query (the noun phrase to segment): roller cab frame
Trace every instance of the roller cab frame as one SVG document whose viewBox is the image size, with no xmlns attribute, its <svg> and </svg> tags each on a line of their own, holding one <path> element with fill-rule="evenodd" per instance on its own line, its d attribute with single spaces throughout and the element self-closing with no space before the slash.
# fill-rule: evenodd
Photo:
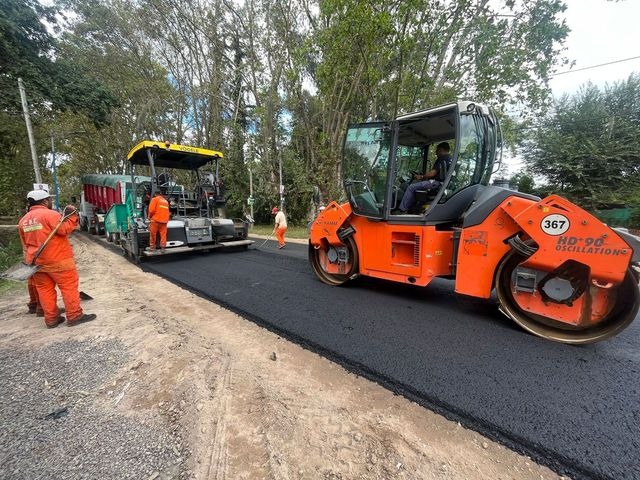
<svg viewBox="0 0 640 480">
<path fill-rule="evenodd" d="M 617 334 L 633 322 L 639 307 L 638 275 L 640 256 L 640 239 L 604 224 L 584 210 L 560 196 L 552 195 L 544 199 L 489 185 L 490 178 L 501 154 L 501 138 L 498 118 L 491 109 L 478 103 L 461 101 L 402 116 L 392 121 L 350 125 L 345 138 L 342 167 L 347 203 L 331 202 L 310 225 L 309 261 L 317 277 L 327 284 L 340 285 L 361 275 L 426 287 L 435 277 L 454 278 L 456 293 L 487 299 L 496 291 L 501 311 L 527 331 L 554 341 L 577 344 L 595 342 Z M 396 214 L 400 201 L 416 173 L 423 174 L 433 168 L 436 144 L 448 141 L 452 149 L 452 161 L 442 183 L 436 189 L 416 192 L 416 203 L 408 214 Z"/>
<path fill-rule="evenodd" d="M 142 258 L 165 254 L 157 250 L 149 251 L 149 230 L 148 205 L 155 192 L 160 191 L 169 202 L 171 218 L 167 225 L 167 254 L 219 248 L 246 248 L 254 242 L 247 239 L 249 224 L 248 220 L 226 218 L 225 208 L 227 200 L 219 172 L 223 152 L 166 142 L 143 141 L 131 149 L 127 157 L 131 173 L 132 189 L 128 192 L 122 216 L 126 217 L 126 228 L 120 234 L 120 244 L 127 255 L 138 261 Z M 150 175 L 150 182 L 139 182 L 138 170 L 143 170 Z"/>
</svg>

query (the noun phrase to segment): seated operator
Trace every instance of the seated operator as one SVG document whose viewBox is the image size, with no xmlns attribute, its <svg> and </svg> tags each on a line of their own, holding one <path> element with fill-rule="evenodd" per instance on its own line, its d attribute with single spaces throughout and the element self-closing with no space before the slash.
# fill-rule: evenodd
<svg viewBox="0 0 640 480">
<path fill-rule="evenodd" d="M 415 203 L 415 192 L 418 190 L 434 190 L 440 187 L 445 178 L 447 172 L 451 165 L 450 147 L 448 142 L 442 142 L 436 146 L 436 161 L 432 170 L 422 175 L 416 175 L 416 179 L 422 180 L 409 185 L 404 194 L 398 210 L 395 214 L 405 214 L 412 209 Z"/>
</svg>

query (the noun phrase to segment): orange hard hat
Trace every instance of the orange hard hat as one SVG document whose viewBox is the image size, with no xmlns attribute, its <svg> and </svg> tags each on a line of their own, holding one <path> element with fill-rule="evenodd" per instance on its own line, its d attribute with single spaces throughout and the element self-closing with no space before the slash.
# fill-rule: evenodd
<svg viewBox="0 0 640 480">
<path fill-rule="evenodd" d="M 278 213 L 278 207 L 273 207 L 272 211 L 270 212 L 273 214 L 274 214 Z"/>
</svg>

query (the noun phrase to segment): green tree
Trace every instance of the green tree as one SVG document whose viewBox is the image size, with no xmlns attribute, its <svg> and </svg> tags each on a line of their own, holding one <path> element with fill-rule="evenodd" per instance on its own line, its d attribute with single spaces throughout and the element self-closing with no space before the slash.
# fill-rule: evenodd
<svg viewBox="0 0 640 480">
<path fill-rule="evenodd" d="M 518 191 L 529 194 L 537 194 L 537 191 L 535 187 L 535 182 L 533 176 L 524 171 L 520 171 L 515 174 L 509 179 L 510 185 L 517 187 Z"/>
<path fill-rule="evenodd" d="M 625 81 L 619 82 L 601 89 L 591 84 L 584 85 L 575 95 L 565 95 L 556 102 L 555 109 L 530 130 L 521 150 L 529 169 L 547 180 L 549 189 L 565 196 L 588 209 L 593 209 L 607 204 L 624 203 L 626 199 L 636 194 L 640 188 L 640 108 L 640 75 L 634 74 Z"/>
<path fill-rule="evenodd" d="M 342 141 L 348 122 L 379 118 L 392 119 L 398 114 L 421 109 L 469 96 L 501 107 L 512 101 L 521 101 L 533 108 L 543 107 L 548 99 L 547 79 L 554 66 L 565 62 L 561 54 L 563 42 L 568 32 L 566 25 L 556 17 L 566 8 L 561 0 L 509 1 L 498 12 L 488 0 L 476 1 L 442 2 L 434 0 L 412 0 L 404 2 L 385 2 L 357 0 L 327 0 L 320 3 L 320 8 L 308 49 L 316 59 L 315 79 L 317 84 L 320 114 L 315 126 L 320 134 L 314 137 L 317 157 L 323 160 L 312 169 L 320 186 L 329 197 L 337 195 L 330 187 L 339 185 L 341 180 L 340 163 Z"/>
<path fill-rule="evenodd" d="M 516 100 L 535 110 L 548 100 L 546 81 L 554 67 L 563 63 L 562 44 L 568 30 L 558 16 L 564 9 L 562 0 L 507 0 L 498 7 L 488 0 L 410 0 L 399 2 L 352 0 L 183 0 L 64 0 L 64 8 L 72 13 L 57 51 L 80 71 L 89 71 L 117 97 L 118 107 L 111 109 L 108 127 L 97 129 L 81 112 L 56 115 L 56 122 L 68 131 L 83 129 L 88 134 L 63 143 L 60 147 L 68 156 L 60 172 L 70 190 L 82 172 L 121 172 L 127 148 L 145 136 L 223 150 L 225 157 L 223 169 L 227 190 L 231 193 L 230 212 L 241 214 L 248 192 L 247 162 L 252 164 L 257 202 L 272 206 L 278 199 L 278 164 L 282 160 L 289 218 L 304 219 L 312 209 L 310 192 L 319 187 L 321 202 L 341 198 L 341 159 L 344 134 L 349 123 L 379 118 L 390 119 L 398 115 L 467 96 L 500 107 Z"/>
<path fill-rule="evenodd" d="M 37 145 L 47 144 L 47 123 L 61 112 L 75 112 L 86 117 L 94 127 L 104 125 L 108 120 L 109 112 L 116 102 L 112 94 L 82 66 L 74 63 L 59 50 L 59 44 L 49 32 L 44 22 L 56 30 L 59 11 L 52 7 L 47 7 L 35 0 L 4 0 L 0 12 L 0 111 L 0 142 L 2 149 L 0 156 L 0 184 L 5 194 L 0 202 L 0 211 L 13 214 L 24 206 L 24 195 L 29 189 L 34 177 L 31 167 L 30 156 L 17 85 L 17 78 L 23 77 L 29 100 Z M 46 170 L 42 176 L 48 177 Z"/>
</svg>

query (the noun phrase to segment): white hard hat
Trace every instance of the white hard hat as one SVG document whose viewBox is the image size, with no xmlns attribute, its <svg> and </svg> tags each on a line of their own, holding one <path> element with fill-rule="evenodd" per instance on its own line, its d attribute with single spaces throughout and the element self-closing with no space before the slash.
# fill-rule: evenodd
<svg viewBox="0 0 640 480">
<path fill-rule="evenodd" d="M 47 191 L 43 189 L 38 189 L 40 190 L 36 190 L 30 191 L 27 195 L 27 199 L 30 199 L 37 202 L 45 199 L 50 197 L 50 195 Z"/>
</svg>

